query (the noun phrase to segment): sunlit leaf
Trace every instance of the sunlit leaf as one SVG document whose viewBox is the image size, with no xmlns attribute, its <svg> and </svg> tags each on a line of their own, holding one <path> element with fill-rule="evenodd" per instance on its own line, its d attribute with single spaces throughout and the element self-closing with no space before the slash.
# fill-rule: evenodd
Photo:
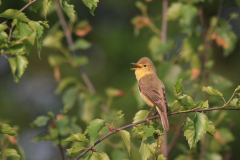
<svg viewBox="0 0 240 160">
<path fill-rule="evenodd" d="M 110 160 L 109 156 L 104 152 L 98 152 L 98 154 L 101 160 Z"/>
<path fill-rule="evenodd" d="M 81 142 L 89 142 L 89 141 L 86 137 L 86 136 L 80 133 L 76 133 L 78 134 L 74 134 L 72 135 L 68 138 L 63 141 L 66 141 Z"/>
<path fill-rule="evenodd" d="M 195 102 L 194 101 L 191 97 L 187 95 L 184 95 L 177 98 L 177 99 L 180 105 L 187 109 L 191 108 L 195 108 L 196 106 Z"/>
<path fill-rule="evenodd" d="M 207 132 L 212 135 L 214 135 L 214 134 L 216 131 L 216 129 L 212 121 L 208 120 L 208 125 Z"/>
<path fill-rule="evenodd" d="M 74 42 L 74 47 L 76 50 L 79 49 L 85 50 L 90 48 L 92 45 L 91 43 L 84 39 L 79 39 Z"/>
<path fill-rule="evenodd" d="M 19 21 L 25 22 L 29 22 L 30 20 L 26 17 L 24 13 L 19 10 L 11 9 L 9 9 L 0 14 L 0 17 L 11 19 L 17 19 Z"/>
<path fill-rule="evenodd" d="M 96 141 L 98 133 L 104 126 L 105 125 L 105 121 L 101 119 L 95 119 L 91 121 L 89 126 L 86 128 L 88 128 L 88 132 L 90 139 L 91 143 L 94 143 Z"/>
<path fill-rule="evenodd" d="M 7 160 L 20 160 L 20 156 L 15 149 L 9 148 L 6 149 L 0 152 L 1 154 L 7 157 Z"/>
<path fill-rule="evenodd" d="M 224 95 L 217 90 L 210 86 L 206 87 L 203 87 L 202 89 L 203 91 L 208 93 L 209 95 L 214 96 L 220 98 L 224 97 L 222 96 Z"/>
<path fill-rule="evenodd" d="M 120 130 L 121 135 L 125 145 L 129 154 L 130 157 L 131 142 L 130 139 L 130 133 L 128 131 L 124 130 Z"/>
<path fill-rule="evenodd" d="M 88 61 L 87 57 L 83 56 L 79 56 L 75 57 L 72 57 L 72 59 L 78 66 L 82 66 L 87 64 L 88 62 Z"/>
<path fill-rule="evenodd" d="M 180 109 L 180 105 L 176 99 L 173 103 L 168 106 L 168 109 L 170 113 L 173 112 L 178 111 Z"/>
<path fill-rule="evenodd" d="M 51 6 L 52 1 L 50 0 L 51 1 L 47 0 L 43 0 L 43 13 L 45 17 L 46 20 L 46 16 L 48 11 Z"/>
<path fill-rule="evenodd" d="M 5 24 L 0 24 L 0 32 L 1 32 L 8 28 L 9 27 Z"/>
<path fill-rule="evenodd" d="M 216 153 L 211 153 L 207 152 L 204 159 L 207 160 L 223 160 L 222 156 L 220 154 Z"/>
<path fill-rule="evenodd" d="M 142 136 L 147 137 L 153 136 L 154 131 L 155 133 L 155 129 L 151 124 L 148 128 L 148 126 L 143 126 L 144 134 L 142 134 Z"/>
<path fill-rule="evenodd" d="M 184 92 L 184 88 L 182 86 L 182 79 L 180 79 L 180 80 L 176 82 L 174 86 L 175 94 L 179 95 L 180 94 Z"/>
<path fill-rule="evenodd" d="M 49 133 L 43 132 L 44 133 L 37 134 L 32 140 L 32 141 L 37 142 L 42 141 L 46 141 L 53 140 L 53 139 Z"/>
<path fill-rule="evenodd" d="M 135 115 L 133 119 L 133 123 L 135 123 L 145 119 L 148 112 L 148 110 L 141 110 L 139 111 L 138 111 Z"/>
<path fill-rule="evenodd" d="M 168 7 L 167 14 L 167 20 L 175 20 L 181 16 L 180 10 L 182 6 L 182 3 L 176 2 L 175 3 L 171 3 L 170 7 Z"/>
<path fill-rule="evenodd" d="M 43 38 L 42 38 L 44 27 L 37 22 L 34 22 L 35 28 L 36 26 L 36 30 L 37 36 L 36 35 L 37 42 L 37 46 L 39 57 L 40 57 L 41 48 L 43 43 Z"/>
</svg>

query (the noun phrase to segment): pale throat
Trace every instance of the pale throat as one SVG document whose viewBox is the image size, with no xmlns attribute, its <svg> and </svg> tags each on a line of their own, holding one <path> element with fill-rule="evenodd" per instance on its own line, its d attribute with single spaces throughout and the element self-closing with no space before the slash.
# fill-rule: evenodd
<svg viewBox="0 0 240 160">
<path fill-rule="evenodd" d="M 144 76 L 146 75 L 146 72 L 142 70 L 138 69 L 139 70 L 135 70 L 135 74 L 138 81 Z"/>
</svg>

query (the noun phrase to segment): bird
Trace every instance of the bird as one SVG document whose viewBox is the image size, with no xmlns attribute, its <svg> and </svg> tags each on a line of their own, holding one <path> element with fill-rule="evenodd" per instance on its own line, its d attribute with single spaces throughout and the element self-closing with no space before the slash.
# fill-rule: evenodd
<svg viewBox="0 0 240 160">
<path fill-rule="evenodd" d="M 168 108 L 167 100 L 166 95 L 166 91 L 163 83 L 158 77 L 156 71 L 156 69 L 152 61 L 147 57 L 143 57 L 136 63 L 130 63 L 132 64 L 138 67 L 136 68 L 131 68 L 131 70 L 135 70 L 136 80 L 137 78 L 139 91 L 141 97 L 145 102 L 145 103 L 151 107 L 145 119 L 147 119 L 149 114 L 153 108 L 155 106 L 161 118 L 161 122 L 164 130 L 167 131 L 169 130 L 169 125 L 167 116 Z"/>
</svg>

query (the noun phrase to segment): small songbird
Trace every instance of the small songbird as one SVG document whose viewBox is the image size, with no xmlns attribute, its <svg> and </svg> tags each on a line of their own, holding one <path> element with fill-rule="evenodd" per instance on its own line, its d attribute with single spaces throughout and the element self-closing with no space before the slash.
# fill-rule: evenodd
<svg viewBox="0 0 240 160">
<path fill-rule="evenodd" d="M 146 117 L 147 118 L 153 107 L 154 107 L 155 105 L 157 110 L 160 115 L 163 128 L 167 131 L 169 130 L 169 125 L 167 116 L 168 108 L 166 96 L 166 93 L 164 85 L 160 79 L 158 77 L 156 73 L 156 69 L 154 65 L 150 59 L 146 57 L 142 57 L 137 63 L 131 63 L 139 68 L 133 68 L 130 70 L 135 70 L 135 74 L 138 82 L 139 90 L 140 95 L 142 98 L 151 108 Z"/>
</svg>

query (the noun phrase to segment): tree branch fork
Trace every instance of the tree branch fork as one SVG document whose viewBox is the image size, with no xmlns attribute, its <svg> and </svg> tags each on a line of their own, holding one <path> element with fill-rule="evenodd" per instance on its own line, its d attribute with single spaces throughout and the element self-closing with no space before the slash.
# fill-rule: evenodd
<svg viewBox="0 0 240 160">
<path fill-rule="evenodd" d="M 114 134 L 120 130 L 123 130 L 128 128 L 133 127 L 137 125 L 148 121 L 148 120 L 152 120 L 155 119 L 160 118 L 159 115 L 154 116 L 149 118 L 135 123 L 129 124 L 125 126 L 119 128 L 110 132 L 104 136 L 102 137 L 94 143 L 95 144 L 89 147 L 75 158 L 74 160 L 77 160 L 87 153 L 88 151 L 92 150 L 94 146 L 95 146 L 105 139 L 113 134 Z M 194 112 L 202 112 L 206 111 L 221 110 L 239 110 L 239 109 L 231 107 L 227 107 L 221 106 L 223 107 L 218 107 L 205 109 L 189 110 L 183 111 L 179 111 L 168 113 L 168 116 L 170 116 L 178 114 Z"/>
</svg>

